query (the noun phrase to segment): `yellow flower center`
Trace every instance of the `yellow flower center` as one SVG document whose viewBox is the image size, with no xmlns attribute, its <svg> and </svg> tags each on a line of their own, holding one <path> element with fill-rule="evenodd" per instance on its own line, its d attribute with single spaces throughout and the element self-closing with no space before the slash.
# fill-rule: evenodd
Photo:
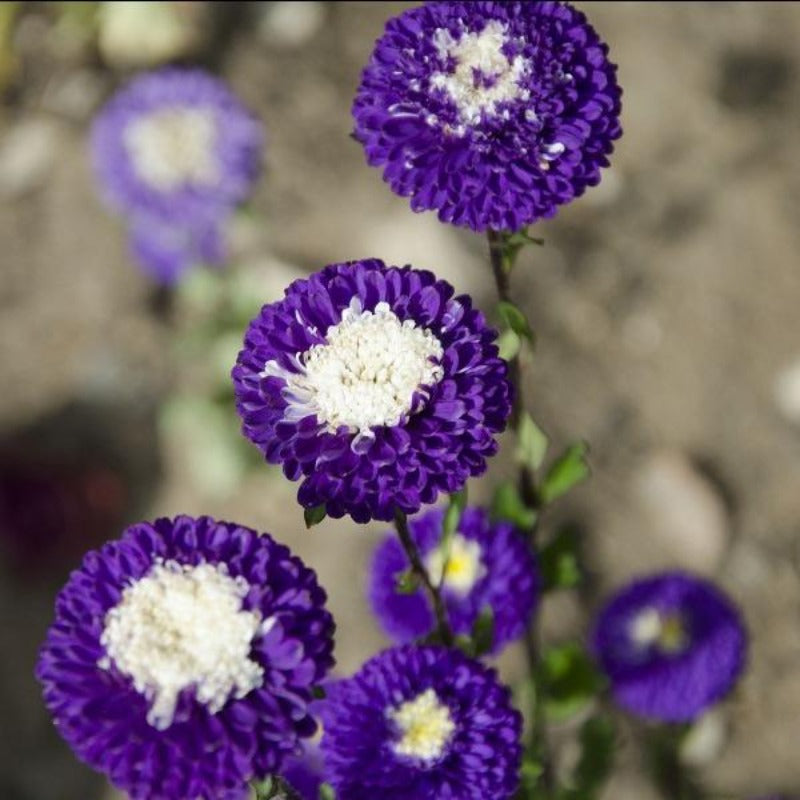
<svg viewBox="0 0 800 800">
<path fill-rule="evenodd" d="M 474 586 L 485 574 L 485 569 L 481 557 L 481 547 L 477 542 L 468 539 L 456 532 L 449 540 L 449 546 L 436 548 L 427 556 L 426 567 L 434 585 L 442 585 L 459 594 L 468 594 Z"/>
<path fill-rule="evenodd" d="M 638 614 L 634 619 L 631 625 L 631 636 L 634 642 L 643 647 L 655 645 L 660 651 L 669 654 L 679 653 L 687 646 L 689 638 L 684 619 L 677 613 L 663 613 L 653 608 L 648 608 Z"/>
<path fill-rule="evenodd" d="M 388 716 L 396 725 L 401 735 L 392 747 L 396 754 L 429 762 L 441 757 L 456 727 L 448 707 L 441 702 L 433 689 L 427 689 L 425 692 L 389 711 Z"/>
</svg>

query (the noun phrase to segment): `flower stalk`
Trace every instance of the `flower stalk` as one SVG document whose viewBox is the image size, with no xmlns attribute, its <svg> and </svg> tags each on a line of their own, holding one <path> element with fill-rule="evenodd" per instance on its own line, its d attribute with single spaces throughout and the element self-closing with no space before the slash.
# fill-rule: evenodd
<svg viewBox="0 0 800 800">
<path fill-rule="evenodd" d="M 453 646 L 455 639 L 449 623 L 445 606 L 441 595 L 440 588 L 433 583 L 422 561 L 418 548 L 411 535 L 406 514 L 398 509 L 395 513 L 395 526 L 401 543 L 411 565 L 412 572 L 423 586 L 430 600 L 436 621 L 438 634 L 443 644 L 449 647 Z"/>
<path fill-rule="evenodd" d="M 549 751 L 545 710 L 546 688 L 542 681 L 541 658 L 541 644 L 537 613 L 533 618 L 524 637 L 524 644 L 529 673 L 534 684 L 533 716 L 529 748 L 541 770 L 541 785 L 548 797 L 552 796 L 555 788 L 555 779 Z M 500 303 L 512 303 L 510 276 L 521 245 L 512 243 L 510 234 L 490 229 L 487 233 L 490 261 Z M 536 484 L 535 474 L 527 463 L 519 462 L 518 489 L 524 505 L 536 514 L 529 533 L 530 548 L 536 553 L 537 549 L 536 535 L 540 513 L 544 505 L 542 494 Z M 525 410 L 525 402 L 519 351 L 508 361 L 508 375 L 514 391 L 513 404 L 509 424 L 515 435 L 519 436 L 520 426 Z"/>
</svg>

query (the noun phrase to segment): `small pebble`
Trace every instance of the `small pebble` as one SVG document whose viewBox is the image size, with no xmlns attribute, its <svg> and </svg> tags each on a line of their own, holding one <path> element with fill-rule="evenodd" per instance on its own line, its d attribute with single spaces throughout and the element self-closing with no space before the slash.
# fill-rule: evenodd
<svg viewBox="0 0 800 800">
<path fill-rule="evenodd" d="M 57 146 L 60 133 L 59 127 L 55 122 L 42 118 L 23 121 L 12 128 L 0 145 L 0 197 L 18 197 L 38 187 L 44 182 L 56 160 Z"/>
<path fill-rule="evenodd" d="M 786 420 L 796 425 L 800 425 L 800 360 L 797 360 L 782 371 L 777 377 L 774 387 L 774 396 L 777 407 Z"/>
</svg>

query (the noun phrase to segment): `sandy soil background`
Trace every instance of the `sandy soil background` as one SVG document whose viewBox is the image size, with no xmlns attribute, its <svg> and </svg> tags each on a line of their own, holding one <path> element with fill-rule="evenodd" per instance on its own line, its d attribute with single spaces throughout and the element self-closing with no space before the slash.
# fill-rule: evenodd
<svg viewBox="0 0 800 800">
<path fill-rule="evenodd" d="M 590 606 L 632 574 L 678 564 L 717 578 L 741 604 L 753 637 L 749 673 L 734 696 L 705 724 L 694 756 L 711 785 L 729 794 L 800 789 L 800 490 L 800 170 L 799 4 L 753 3 L 583 3 L 584 8 L 610 46 L 624 89 L 624 135 L 601 186 L 536 230 L 547 245 L 524 252 L 514 278 L 515 292 L 538 331 L 538 351 L 524 364 L 528 398 L 555 446 L 581 437 L 591 442 L 594 477 L 552 512 L 551 522 L 573 522 L 582 532 L 593 576 L 582 602 Z M 107 214 L 96 194 L 87 157 L 87 129 L 94 111 L 127 73 L 74 20 L 65 24 L 44 3 L 18 17 L 11 40 L 16 70 L 5 84 L 0 114 L 0 530 L 0 793 L 3 800 L 94 800 L 107 791 L 100 780 L 79 765 L 52 730 L 32 677 L 36 649 L 50 620 L 53 594 L 83 552 L 134 519 L 181 512 L 208 513 L 271 531 L 318 569 L 339 622 L 338 669 L 347 674 L 385 642 L 362 602 L 365 565 L 381 527 L 328 521 L 307 533 L 291 487 L 238 443 L 233 407 L 206 400 L 223 385 L 242 334 L 233 322 L 222 333 L 213 326 L 215 283 L 196 279 L 168 303 L 127 259 L 122 226 Z M 196 57 L 219 70 L 268 126 L 267 169 L 251 206 L 232 230 L 240 307 L 277 298 L 288 280 L 335 261 L 371 256 L 432 269 L 491 310 L 493 297 L 483 240 L 440 225 L 432 215 L 415 215 L 385 187 L 350 137 L 349 108 L 362 66 L 387 17 L 404 7 L 402 3 L 253 3 L 219 8 L 192 3 L 191 15 L 211 18 L 213 34 Z M 555 596 L 545 608 L 546 632 L 552 642 L 583 633 L 586 621 L 575 599 Z M 626 739 L 609 800 L 649 800 L 633 743 Z M 470 488 L 474 499 L 488 496 L 493 481 L 511 469 L 501 456 L 488 477 Z M 502 661 L 509 681 L 521 674 L 518 653 Z"/>
</svg>

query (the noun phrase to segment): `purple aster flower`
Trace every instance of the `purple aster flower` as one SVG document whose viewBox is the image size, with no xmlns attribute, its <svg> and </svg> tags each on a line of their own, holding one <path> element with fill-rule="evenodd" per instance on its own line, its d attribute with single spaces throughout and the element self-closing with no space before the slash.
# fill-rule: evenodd
<svg viewBox="0 0 800 800">
<path fill-rule="evenodd" d="M 126 215 L 150 217 L 179 224 L 204 220 L 211 214 L 227 211 L 245 199 L 259 173 L 263 135 L 261 124 L 247 111 L 221 80 L 199 69 L 166 68 L 138 76 L 112 98 L 96 118 L 92 130 L 92 152 L 96 173 L 110 202 Z"/>
<path fill-rule="evenodd" d="M 410 197 L 413 211 L 437 209 L 440 220 L 482 231 L 488 228 L 515 231 L 556 212 L 557 207 L 581 195 L 587 187 L 598 183 L 614 140 L 620 136 L 620 95 L 615 66 L 607 60 L 607 47 L 580 11 L 562 2 L 435 2 L 411 9 L 390 20 L 367 65 L 353 107 L 356 138 L 363 143 L 369 164 L 384 169 L 384 178 L 396 193 Z"/>
<path fill-rule="evenodd" d="M 439 492 L 459 491 L 469 477 L 482 473 L 498 446 L 493 436 L 503 429 L 511 408 L 506 366 L 494 343 L 496 333 L 466 295 L 454 296 L 453 287 L 426 271 L 388 266 L 375 259 L 328 266 L 319 273 L 290 285 L 281 301 L 265 306 L 250 325 L 232 375 L 244 433 L 262 450 L 268 462 L 280 464 L 291 481 L 303 477 L 297 498 L 306 509 L 323 505 L 332 518 L 350 514 L 356 521 L 391 520 L 396 508 L 411 514 L 435 500 Z"/>
<path fill-rule="evenodd" d="M 746 653 L 746 633 L 736 607 L 718 588 L 706 581 L 680 572 L 668 572 L 636 581 L 619 591 L 601 611 L 595 625 L 592 645 L 597 661 L 610 679 L 612 694 L 622 707 L 638 715 L 668 722 L 683 722 L 693 720 L 730 691 L 744 668 Z"/>
<path fill-rule="evenodd" d="M 441 800 L 471 800 L 478 797 L 505 800 L 516 790 L 521 756 L 521 715 L 512 707 L 509 690 L 499 683 L 495 672 L 457 650 L 434 647 L 403 646 L 383 652 L 368 661 L 354 677 L 330 684 L 322 714 L 323 730 L 322 747 L 329 782 L 343 800 Z"/>
<path fill-rule="evenodd" d="M 139 76 L 114 96 L 96 118 L 92 131 L 92 155 L 97 176 L 108 202 L 132 222 L 132 251 L 146 271 L 164 283 L 172 283 L 186 268 L 198 262 L 220 265 L 225 255 L 219 228 L 234 207 L 247 197 L 260 171 L 263 133 L 261 124 L 246 110 L 221 80 L 198 69 L 166 68 Z"/>
<path fill-rule="evenodd" d="M 56 617 L 41 652 L 36 672 L 57 728 L 81 759 L 104 774 L 136 800 L 242 800 L 247 780 L 276 771 L 285 755 L 296 752 L 301 738 L 313 735 L 317 725 L 309 712 L 313 687 L 321 682 L 332 663 L 333 620 L 324 607 L 325 595 L 312 571 L 273 538 L 233 524 L 182 516 L 129 526 L 120 540 L 88 554 L 57 598 Z"/>
<path fill-rule="evenodd" d="M 452 629 L 458 634 L 469 634 L 483 609 L 488 606 L 493 611 L 494 627 L 493 652 L 498 652 L 503 645 L 524 634 L 538 595 L 538 575 L 534 559 L 523 537 L 508 523 L 491 523 L 486 512 L 479 508 L 468 508 L 461 515 L 458 530 L 451 536 L 447 555 L 442 548 L 441 535 L 444 512 L 439 509 L 430 510 L 410 522 L 409 528 L 433 582 L 441 587 Z M 372 607 L 387 634 L 398 643 L 408 642 L 428 634 L 436 624 L 427 596 L 422 590 L 412 594 L 402 593 L 397 589 L 397 577 L 409 568 L 409 562 L 395 534 L 389 534 L 374 552 L 370 578 L 369 595 Z"/>
</svg>

